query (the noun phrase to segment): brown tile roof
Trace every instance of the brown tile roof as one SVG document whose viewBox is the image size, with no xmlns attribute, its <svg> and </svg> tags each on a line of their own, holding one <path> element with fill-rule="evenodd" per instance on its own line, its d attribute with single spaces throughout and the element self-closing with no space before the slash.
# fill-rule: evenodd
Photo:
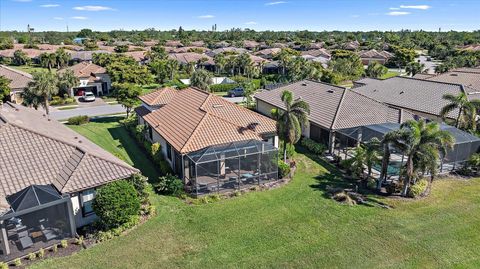
<svg viewBox="0 0 480 269">
<path fill-rule="evenodd" d="M 394 56 L 390 53 L 385 51 L 382 51 L 380 52 L 374 49 L 371 50 L 359 52 L 359 57 L 362 58 L 370 58 L 387 59 L 392 57 Z"/>
<path fill-rule="evenodd" d="M 129 166 L 101 148 L 58 122 L 53 120 L 49 121 L 38 111 L 21 106 L 7 103 L 0 110 L 0 164 L 0 197 L 9 195 L 33 184 L 45 185 L 52 184 L 62 193 L 70 193 L 102 185 L 112 181 L 128 177 L 139 172 L 138 170 Z"/>
<path fill-rule="evenodd" d="M 93 74 L 93 75 L 98 74 L 102 74 L 106 73 L 106 69 L 102 67 L 92 63 L 86 62 L 81 62 L 77 64 L 58 71 L 60 72 L 64 72 L 66 70 L 72 70 L 75 75 L 76 76 L 80 78 L 89 77 Z"/>
<path fill-rule="evenodd" d="M 340 87 L 320 82 L 304 80 L 269 91 L 265 91 L 257 94 L 255 98 L 280 108 L 284 110 L 284 105 L 281 99 L 281 95 L 284 90 L 288 90 L 292 92 L 296 98 L 300 98 L 309 103 L 311 111 L 309 117 L 310 121 L 323 127 L 329 129 L 340 129 L 372 124 L 390 122 L 399 122 L 400 116 L 400 110 L 388 106 L 350 90 Z"/>
<path fill-rule="evenodd" d="M 316 57 L 321 57 L 319 56 L 326 58 L 331 58 L 331 54 L 325 49 L 321 48 L 322 49 L 316 49 L 312 50 L 304 51 L 301 52 L 301 55 L 308 55 Z"/>
<path fill-rule="evenodd" d="M 139 99 L 146 104 L 150 106 L 161 106 L 166 104 L 172 100 L 175 94 L 179 93 L 177 89 L 166 87 L 168 88 L 159 89 L 148 94 L 140 96 Z"/>
<path fill-rule="evenodd" d="M 170 40 L 165 42 L 165 46 L 170 47 L 181 47 L 185 46 L 179 41 L 175 40 Z"/>
<path fill-rule="evenodd" d="M 193 62 L 198 62 L 199 60 L 206 59 L 206 64 L 210 64 L 213 65 L 214 63 L 213 59 L 209 56 L 208 55 L 191 52 L 186 52 L 188 53 L 172 53 L 167 56 L 170 58 L 176 60 L 181 63 L 185 64 Z"/>
<path fill-rule="evenodd" d="M 14 91 L 22 90 L 27 87 L 28 83 L 32 81 L 32 75 L 29 74 L 3 65 L 0 65 L 0 76 L 2 76 L 10 80 L 10 82 L 9 87 Z"/>
<path fill-rule="evenodd" d="M 354 88 L 352 90 L 362 94 L 378 101 L 394 106 L 438 116 L 441 109 L 449 102 L 442 98 L 444 94 L 459 94 L 462 90 L 462 86 L 457 84 L 453 84 L 402 77 L 394 77 L 384 80 L 378 80 L 365 86 Z M 453 111 L 447 116 L 454 119 L 458 111 Z"/>
<path fill-rule="evenodd" d="M 279 48 L 267 48 L 269 49 L 264 49 L 256 52 L 255 55 L 260 56 L 273 56 L 279 53 L 282 50 Z"/>
<path fill-rule="evenodd" d="M 222 98 L 194 88 L 188 88 L 183 90 L 179 90 L 172 100 L 162 107 L 145 116 L 144 119 L 175 149 L 182 154 L 198 150 L 210 146 L 235 141 L 242 141 L 252 139 L 262 139 L 262 135 L 276 132 L 276 127 L 274 121 L 266 117 L 227 101 Z"/>
</svg>

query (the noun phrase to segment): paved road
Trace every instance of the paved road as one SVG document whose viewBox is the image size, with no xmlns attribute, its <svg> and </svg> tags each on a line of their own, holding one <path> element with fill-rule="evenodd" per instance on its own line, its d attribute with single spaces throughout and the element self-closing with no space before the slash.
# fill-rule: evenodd
<svg viewBox="0 0 480 269">
<path fill-rule="evenodd" d="M 224 99 L 233 103 L 241 103 L 244 99 L 244 97 L 223 97 Z"/>
<path fill-rule="evenodd" d="M 58 120 L 67 119 L 71 117 L 82 115 L 86 115 L 90 117 L 105 115 L 110 114 L 124 113 L 127 111 L 122 106 L 117 104 L 115 105 L 110 105 L 106 104 L 101 106 L 81 107 L 73 109 L 65 110 L 61 110 L 55 109 L 51 111 L 51 117 Z"/>
<path fill-rule="evenodd" d="M 416 60 L 425 65 L 426 72 L 429 74 L 435 74 L 435 67 L 440 64 L 441 64 L 441 61 L 431 60 L 432 61 L 427 61 L 427 56 L 423 56 L 423 55 L 416 58 Z"/>
</svg>

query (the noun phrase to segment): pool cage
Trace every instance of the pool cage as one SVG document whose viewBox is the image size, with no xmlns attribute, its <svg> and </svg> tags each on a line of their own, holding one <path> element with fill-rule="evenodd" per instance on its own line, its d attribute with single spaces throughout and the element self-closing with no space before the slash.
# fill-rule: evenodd
<svg viewBox="0 0 480 269">
<path fill-rule="evenodd" d="M 386 133 L 400 128 L 400 124 L 396 123 L 385 123 L 381 124 L 377 124 L 337 130 L 336 134 L 334 154 L 344 159 L 351 156 L 351 152 L 356 145 L 360 142 L 370 141 L 374 137 L 381 140 Z M 479 152 L 480 148 L 480 138 L 451 126 L 444 124 L 440 125 L 441 130 L 447 131 L 453 135 L 455 139 L 455 143 L 453 149 L 449 150 L 439 164 L 440 172 L 447 172 L 452 171 L 463 166 L 472 154 Z M 391 159 L 387 174 L 391 176 L 398 176 L 400 169 L 406 160 L 404 156 L 394 148 L 391 148 Z"/>
<path fill-rule="evenodd" d="M 248 141 L 233 142 L 225 144 L 212 146 L 198 151 L 187 154 L 184 158 L 185 176 L 185 183 L 187 190 L 196 196 L 214 193 L 230 192 L 236 190 L 248 188 L 277 180 L 278 178 L 278 149 L 269 143 L 257 140 L 246 140 Z"/>
</svg>

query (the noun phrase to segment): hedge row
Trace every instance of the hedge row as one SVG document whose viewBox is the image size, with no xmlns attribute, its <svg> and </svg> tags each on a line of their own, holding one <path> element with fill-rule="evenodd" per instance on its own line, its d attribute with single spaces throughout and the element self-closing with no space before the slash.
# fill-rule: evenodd
<svg viewBox="0 0 480 269">
<path fill-rule="evenodd" d="M 213 92 L 226 92 L 235 88 L 239 86 L 239 84 L 235 83 L 231 84 L 222 84 L 210 85 L 210 91 Z"/>
</svg>

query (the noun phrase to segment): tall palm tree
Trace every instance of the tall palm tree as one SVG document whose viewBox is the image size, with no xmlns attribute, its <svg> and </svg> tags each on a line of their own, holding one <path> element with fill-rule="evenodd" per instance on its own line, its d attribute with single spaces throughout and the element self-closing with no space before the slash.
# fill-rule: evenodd
<svg viewBox="0 0 480 269">
<path fill-rule="evenodd" d="M 70 89 L 79 85 L 79 81 L 78 77 L 76 77 L 72 70 L 66 70 L 65 72 L 61 73 L 57 73 L 57 78 L 58 82 L 57 84 L 60 94 L 69 94 Z"/>
<path fill-rule="evenodd" d="M 70 61 L 70 53 L 66 52 L 65 49 L 61 48 L 55 52 L 57 69 L 63 68 L 63 67 L 67 66 L 69 61 Z"/>
<path fill-rule="evenodd" d="M 58 93 L 57 80 L 56 75 L 51 72 L 42 71 L 33 73 L 33 79 L 28 85 L 26 90 L 27 92 L 27 96 L 30 100 L 34 100 L 36 102 L 40 102 L 45 109 L 48 116 L 49 114 L 49 100 L 51 96 Z M 34 103 L 28 105 L 34 105 Z"/>
<path fill-rule="evenodd" d="M 388 174 L 388 168 L 390 160 L 390 147 L 393 143 L 399 136 L 399 132 L 397 131 L 392 131 L 385 134 L 380 142 L 380 143 L 383 148 L 383 154 L 382 158 L 381 169 L 379 178 L 377 182 L 377 191 L 380 191 L 381 187 L 383 183 L 387 178 Z"/>
<path fill-rule="evenodd" d="M 476 120 L 477 112 L 480 108 L 480 100 L 469 100 L 467 94 L 462 92 L 457 95 L 449 94 L 444 94 L 442 98 L 450 102 L 450 103 L 443 107 L 440 113 L 440 116 L 445 119 L 449 113 L 457 109 L 459 110 L 458 115 L 456 119 L 456 127 L 462 129 L 476 131 Z"/>
<path fill-rule="evenodd" d="M 194 72 L 193 73 L 191 79 L 191 86 L 196 87 L 205 91 L 209 91 L 209 86 L 212 82 L 211 76 L 209 72 L 203 69 L 199 69 Z"/>
<path fill-rule="evenodd" d="M 421 63 L 417 62 L 410 62 L 409 64 L 408 62 L 405 68 L 405 69 L 408 75 L 414 76 L 419 73 L 422 73 L 425 69 L 425 65 Z"/>
<path fill-rule="evenodd" d="M 374 138 L 364 144 L 365 150 L 365 164 L 367 167 L 367 174 L 366 179 L 364 182 L 365 188 L 367 185 L 368 181 L 370 178 L 372 173 L 372 169 L 374 165 L 379 163 L 380 161 L 380 157 L 381 141 L 376 138 Z"/>
<path fill-rule="evenodd" d="M 56 65 L 57 63 L 56 53 L 44 53 L 40 55 L 40 61 L 42 65 L 42 66 L 47 67 L 50 72 L 52 68 L 52 67 Z"/>
<path fill-rule="evenodd" d="M 427 163 L 428 158 L 433 154 L 439 159 L 439 153 L 445 154 L 448 148 L 453 147 L 454 141 L 454 137 L 448 132 L 440 130 L 440 125 L 436 122 L 431 122 L 427 123 L 423 119 L 419 121 L 410 120 L 402 124 L 400 129 L 393 142 L 396 148 L 403 152 L 403 154 L 407 157 L 406 166 L 406 173 L 403 179 L 403 188 L 402 195 L 406 196 L 411 183 L 414 182 L 416 173 L 422 167 L 422 163 Z"/>
<path fill-rule="evenodd" d="M 226 64 L 226 59 L 223 53 L 219 53 L 214 56 L 214 60 L 216 68 L 217 75 L 218 74 L 222 72 L 223 72 Z"/>
<path fill-rule="evenodd" d="M 308 116 L 310 113 L 310 108 L 308 103 L 300 99 L 294 99 L 293 93 L 285 89 L 282 93 L 281 99 L 284 104 L 284 110 L 278 112 L 277 128 L 279 136 L 285 142 L 284 151 L 284 162 L 287 158 L 287 144 L 293 145 L 300 140 L 302 132 L 302 128 L 308 123 Z"/>
<path fill-rule="evenodd" d="M 179 62 L 176 60 L 172 59 L 168 59 L 167 62 L 167 66 L 169 70 L 170 74 L 170 80 L 173 81 L 176 74 L 179 68 Z"/>
</svg>

